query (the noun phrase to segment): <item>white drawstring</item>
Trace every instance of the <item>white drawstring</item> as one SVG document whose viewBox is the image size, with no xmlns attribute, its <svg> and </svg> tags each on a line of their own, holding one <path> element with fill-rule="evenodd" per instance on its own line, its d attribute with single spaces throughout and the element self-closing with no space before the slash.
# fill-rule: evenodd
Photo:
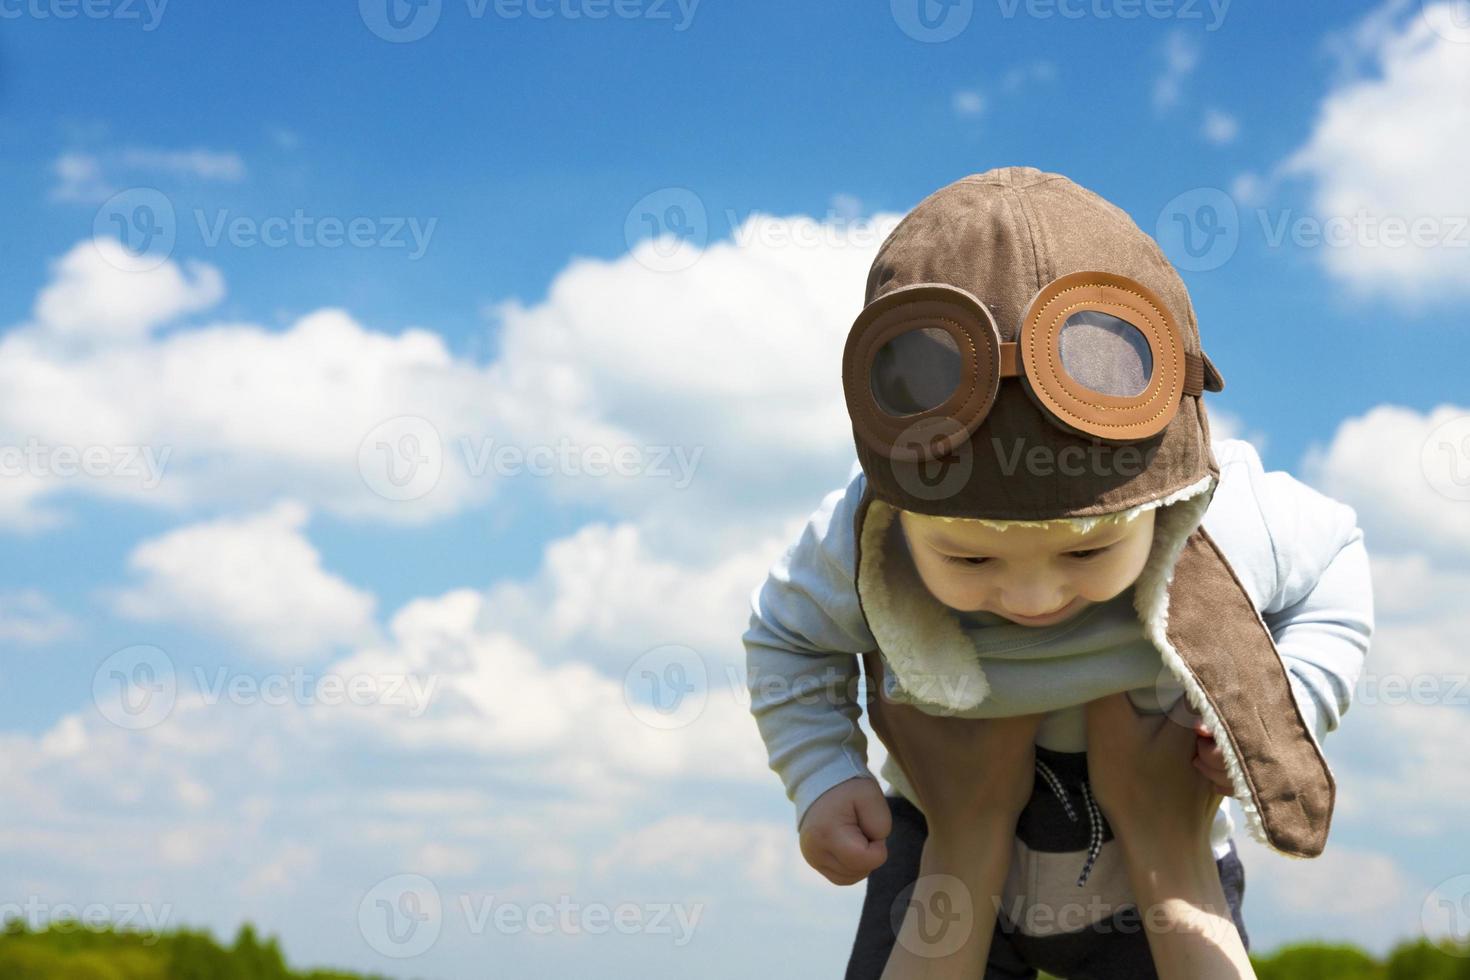
<svg viewBox="0 0 1470 980">
<path fill-rule="evenodd" d="M 1090 828 L 1090 840 L 1088 856 L 1077 881 L 1078 888 L 1082 886 L 1087 879 L 1100 850 L 1103 841 L 1102 820 L 1101 814 L 1090 791 L 1089 783 L 1084 779 L 1081 784 L 1082 792 L 1087 808 Z M 1071 805 L 1060 778 L 1042 760 L 1036 759 L 1036 765 L 1042 776 L 1061 803 L 1069 819 L 1075 823 L 1078 819 L 1077 814 Z"/>
</svg>

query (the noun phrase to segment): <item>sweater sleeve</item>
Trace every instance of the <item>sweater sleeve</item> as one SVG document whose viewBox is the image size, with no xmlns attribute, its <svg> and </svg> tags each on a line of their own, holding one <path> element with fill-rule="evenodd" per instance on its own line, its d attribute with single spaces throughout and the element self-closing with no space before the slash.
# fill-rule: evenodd
<svg viewBox="0 0 1470 980">
<path fill-rule="evenodd" d="M 768 751 L 770 767 L 779 775 L 796 809 L 797 828 L 812 802 L 836 784 L 857 776 L 871 776 L 866 757 L 866 738 L 858 724 L 861 711 L 857 690 L 860 674 L 856 656 L 877 647 L 861 614 L 855 584 L 854 516 L 866 479 L 855 463 L 847 488 L 828 493 L 791 545 L 772 566 L 764 582 L 751 591 L 749 627 L 743 636 L 751 710 Z"/>
<path fill-rule="evenodd" d="M 1259 473 L 1262 508 L 1276 560 L 1276 585 L 1261 614 L 1285 664 L 1297 703 L 1320 746 L 1325 733 L 1335 730 L 1349 707 L 1366 658 L 1374 628 L 1374 610 L 1368 554 L 1354 508 L 1321 493 L 1281 471 Z"/>
</svg>

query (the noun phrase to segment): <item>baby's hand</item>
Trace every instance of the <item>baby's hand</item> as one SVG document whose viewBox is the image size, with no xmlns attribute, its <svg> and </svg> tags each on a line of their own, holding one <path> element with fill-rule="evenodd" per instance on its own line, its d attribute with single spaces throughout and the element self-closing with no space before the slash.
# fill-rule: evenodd
<svg viewBox="0 0 1470 980">
<path fill-rule="evenodd" d="M 802 820 L 799 834 L 801 851 L 808 863 L 834 884 L 845 886 L 859 882 L 887 860 L 886 839 L 891 831 L 891 812 L 876 779 L 864 776 L 846 780 L 823 793 L 808 809 Z"/>
<path fill-rule="evenodd" d="M 1207 727 L 1201 722 L 1196 722 L 1195 731 L 1197 735 L 1195 755 L 1193 761 L 1195 768 L 1215 785 L 1222 796 L 1232 797 L 1236 794 L 1228 776 L 1223 753 Z"/>
</svg>

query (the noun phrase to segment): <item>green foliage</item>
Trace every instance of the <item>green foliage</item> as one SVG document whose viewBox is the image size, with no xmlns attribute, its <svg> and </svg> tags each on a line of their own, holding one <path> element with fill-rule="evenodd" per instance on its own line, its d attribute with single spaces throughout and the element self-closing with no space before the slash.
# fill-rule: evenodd
<svg viewBox="0 0 1470 980">
<path fill-rule="evenodd" d="M 251 924 L 242 925 L 231 947 L 221 946 L 208 931 L 182 928 L 160 934 L 62 921 L 50 923 L 45 930 L 30 931 L 23 920 L 9 919 L 0 930 L 0 976 L 8 980 L 387 980 L 381 976 L 365 977 L 351 973 L 323 970 L 291 971 L 275 938 L 260 939 Z"/>
<path fill-rule="evenodd" d="M 1361 949 L 1349 945 L 1312 942 L 1298 943 L 1280 947 L 1267 956 L 1251 956 L 1258 980 L 1470 980 L 1470 946 L 1455 947 L 1448 942 L 1438 946 L 1421 939 L 1415 942 L 1404 942 L 1393 949 L 1386 962 L 1379 962 Z M 1039 980 L 1059 980 L 1044 972 L 1039 974 Z"/>
<path fill-rule="evenodd" d="M 7 980 L 388 980 L 380 975 L 366 976 L 329 970 L 291 971 L 275 937 L 260 938 L 252 925 L 242 924 L 231 946 L 221 946 L 208 931 L 179 928 L 165 933 L 148 933 L 62 921 L 50 923 L 45 930 L 31 932 L 22 920 L 10 919 L 0 925 L 0 978 Z M 1306 942 L 1281 947 L 1266 956 L 1251 957 L 1259 980 L 1470 980 L 1470 946 L 1437 945 L 1422 939 L 1397 945 L 1384 963 L 1351 945 Z M 1058 980 L 1042 972 L 1038 980 Z"/>
<path fill-rule="evenodd" d="M 1415 942 L 1398 944 L 1390 953 L 1386 962 L 1380 963 L 1360 949 L 1347 945 L 1301 943 L 1279 948 L 1266 958 L 1252 957 L 1259 980 L 1470 980 L 1470 949 L 1462 948 L 1455 954 L 1453 944 L 1436 945 L 1422 939 Z"/>
<path fill-rule="evenodd" d="M 1360 949 L 1351 946 L 1316 943 L 1302 943 L 1279 948 L 1268 958 L 1251 957 L 1259 980 L 1384 980 L 1383 966 Z"/>
</svg>

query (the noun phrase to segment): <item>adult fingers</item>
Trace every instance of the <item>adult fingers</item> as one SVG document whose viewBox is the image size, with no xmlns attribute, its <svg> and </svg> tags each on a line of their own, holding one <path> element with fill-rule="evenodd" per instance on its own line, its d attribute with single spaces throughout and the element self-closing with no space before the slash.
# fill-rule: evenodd
<svg viewBox="0 0 1470 980">
<path fill-rule="evenodd" d="M 1147 741 L 1156 735 L 1159 729 L 1165 722 L 1165 715 L 1139 715 L 1126 693 L 1121 692 L 1088 702 L 1085 711 L 1089 747 L 1113 746 L 1121 750 Z"/>
</svg>

